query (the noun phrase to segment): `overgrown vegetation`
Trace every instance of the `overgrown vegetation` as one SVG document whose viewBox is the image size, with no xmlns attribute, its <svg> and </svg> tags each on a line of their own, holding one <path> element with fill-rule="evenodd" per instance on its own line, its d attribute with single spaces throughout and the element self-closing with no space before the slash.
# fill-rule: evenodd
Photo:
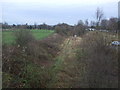
<svg viewBox="0 0 120 90">
<path fill-rule="evenodd" d="M 55 32 L 61 35 L 66 36 L 74 36 L 75 35 L 80 36 L 84 34 L 85 34 L 86 30 L 85 29 L 86 27 L 82 21 L 78 22 L 78 24 L 74 26 L 69 26 L 71 25 L 65 24 L 66 23 L 56 25 L 55 30 Z"/>
<path fill-rule="evenodd" d="M 81 43 L 79 52 L 78 53 L 78 58 L 79 62 L 84 64 L 85 68 L 86 75 L 85 73 L 84 77 L 83 88 L 84 86 L 84 85 L 88 84 L 88 87 L 91 88 L 114 88 L 118 87 L 118 48 L 115 49 L 115 47 L 111 46 L 110 43 L 112 40 L 115 40 L 115 36 L 114 38 L 112 34 L 111 36 L 110 34 L 97 31 L 95 32 L 90 32 L 83 36 L 83 39 Z M 81 54 L 82 52 L 82 56 Z"/>
<path fill-rule="evenodd" d="M 19 30 L 15 32 L 15 35 L 16 39 L 15 37 L 16 44 L 20 46 L 21 47 L 22 46 L 26 46 L 28 43 L 33 41 L 34 40 L 34 36 L 33 38 L 31 31 L 30 33 L 30 30 Z"/>
<path fill-rule="evenodd" d="M 65 23 L 54 25 L 48 25 L 44 23 L 39 25 L 35 22 L 34 25 L 22 24 L 14 25 L 8 25 L 8 23 L 0 23 L 2 26 L 3 41 L 2 50 L 2 77 L 3 75 L 2 86 L 4 88 L 49 88 L 47 87 L 54 88 L 67 88 L 65 87 L 72 88 L 114 88 L 118 87 L 118 59 L 120 56 L 118 55 L 119 47 L 110 45 L 110 43 L 115 40 L 120 41 L 117 37 L 116 33 L 118 33 L 120 23 L 117 18 L 113 17 L 109 19 L 103 19 L 104 15 L 103 11 L 98 7 L 95 14 L 96 18 L 96 21 L 91 21 L 90 24 L 87 18 L 85 21 L 79 20 L 76 25 L 69 25 Z"/>
<path fill-rule="evenodd" d="M 49 71 L 50 65 L 50 63 L 54 63 L 54 56 L 55 58 L 57 54 L 60 49 L 59 46 L 62 41 L 63 41 L 63 37 L 61 35 L 55 34 L 43 40 L 39 40 L 39 41 L 35 39 L 34 38 L 31 33 L 32 32 L 28 31 L 23 30 L 21 31 L 16 32 L 16 44 L 11 46 L 7 45 L 3 45 L 3 49 L 2 54 L 3 52 L 2 60 L 3 70 L 3 88 L 11 88 L 9 87 L 16 88 L 14 87 L 21 88 L 26 87 L 31 88 L 35 88 L 40 87 L 38 88 L 45 87 L 46 87 L 48 82 L 49 82 L 49 79 L 51 79 L 51 72 Z"/>
<path fill-rule="evenodd" d="M 64 24 L 59 24 L 55 26 L 55 32 L 61 35 L 68 36 L 70 31 L 73 29 L 72 26 L 67 25 L 69 24 L 62 23 Z"/>
</svg>

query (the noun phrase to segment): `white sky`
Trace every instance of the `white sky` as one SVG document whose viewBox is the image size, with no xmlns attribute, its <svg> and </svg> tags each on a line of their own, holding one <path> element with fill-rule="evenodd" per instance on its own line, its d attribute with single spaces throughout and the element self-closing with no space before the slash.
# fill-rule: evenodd
<svg viewBox="0 0 120 90">
<path fill-rule="evenodd" d="M 89 3 L 93 4 L 102 3 L 114 2 L 118 2 L 120 0 L 2 0 L 2 2 L 12 2 L 16 3 L 25 2 L 23 3 L 28 2 L 26 3 L 30 2 L 29 3 L 37 2 L 47 4 L 45 3 L 49 4 L 47 3 L 53 4 L 51 3 L 59 5 L 60 4 L 66 4 L 64 5 L 69 4 L 76 4 L 80 3 L 78 4 L 82 3 L 80 4 Z"/>
<path fill-rule="evenodd" d="M 106 18 L 115 17 L 117 16 L 117 4 L 119 0 L 2 0 L 2 7 L 3 13 L 2 18 L 3 16 L 3 21 L 7 21 L 9 23 L 22 23 L 26 22 L 31 23 L 37 22 L 38 23 L 42 23 L 44 22 L 50 24 L 56 24 L 60 22 L 65 22 L 69 24 L 74 24 L 80 19 L 84 19 L 82 20 L 89 19 L 94 19 L 94 14 L 97 7 L 100 7 L 105 12 L 105 16 Z"/>
</svg>

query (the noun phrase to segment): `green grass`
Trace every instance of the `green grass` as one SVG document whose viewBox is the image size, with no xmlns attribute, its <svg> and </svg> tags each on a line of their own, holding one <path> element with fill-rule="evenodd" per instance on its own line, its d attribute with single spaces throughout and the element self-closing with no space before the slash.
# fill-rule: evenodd
<svg viewBox="0 0 120 90">
<path fill-rule="evenodd" d="M 38 40 L 42 39 L 52 34 L 54 31 L 50 30 L 38 30 L 40 31 L 36 30 L 31 30 L 33 34 L 34 37 Z"/>
<path fill-rule="evenodd" d="M 14 44 L 15 43 L 15 39 L 14 32 L 16 31 L 3 31 L 2 34 L 2 43 L 5 44 L 9 44 L 7 45 Z M 54 31 L 52 30 L 31 30 L 32 33 L 36 40 L 40 40 L 54 33 Z"/>
</svg>

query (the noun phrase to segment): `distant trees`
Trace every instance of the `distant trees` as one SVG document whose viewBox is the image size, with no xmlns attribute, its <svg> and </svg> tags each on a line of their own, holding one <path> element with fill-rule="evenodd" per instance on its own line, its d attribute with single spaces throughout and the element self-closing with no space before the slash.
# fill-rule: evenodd
<svg viewBox="0 0 120 90">
<path fill-rule="evenodd" d="M 80 35 L 84 33 L 84 32 L 90 28 L 95 28 L 97 30 L 101 30 L 99 29 L 104 30 L 108 30 L 112 32 L 118 32 L 118 28 L 119 28 L 120 21 L 118 21 L 118 18 L 114 17 L 113 17 L 109 19 L 103 19 L 103 11 L 98 8 L 96 12 L 96 21 L 90 21 L 90 24 L 87 18 L 84 22 L 81 20 L 78 21 L 77 25 L 69 25 L 65 23 L 55 25 L 51 26 L 53 25 L 48 25 L 44 23 L 39 25 L 38 26 L 35 22 L 34 25 L 28 25 L 28 23 L 24 24 L 20 25 L 22 24 L 14 25 L 16 24 L 10 25 L 6 22 L 4 23 L 2 23 L 2 28 L 3 30 L 12 29 L 12 30 L 17 29 L 44 29 L 51 30 L 55 30 L 55 32 L 64 35 L 62 34 L 67 35 L 73 35 L 75 34 Z"/>
<path fill-rule="evenodd" d="M 107 20 L 108 19 L 103 19 L 100 24 L 101 28 L 101 29 L 108 30 L 113 32 L 117 32 L 118 28 L 118 23 L 119 25 L 118 18 L 113 17 L 111 18 Z"/>
<path fill-rule="evenodd" d="M 52 30 L 53 28 L 53 26 L 48 25 L 44 23 L 40 25 L 38 25 L 38 29 L 43 29 Z"/>
<path fill-rule="evenodd" d="M 108 29 L 108 27 L 109 21 L 106 19 L 104 19 L 102 20 L 100 26 L 101 24 L 101 29 L 105 29 L 104 30 Z"/>
<path fill-rule="evenodd" d="M 88 19 L 86 19 L 85 22 L 85 26 L 88 27 L 89 25 Z"/>
<path fill-rule="evenodd" d="M 33 28 L 36 29 L 37 29 L 37 23 L 35 21 Z"/>
<path fill-rule="evenodd" d="M 109 21 L 109 27 L 108 25 L 109 30 L 117 32 L 118 26 L 118 18 L 110 18 Z"/>
<path fill-rule="evenodd" d="M 118 18 L 115 18 L 115 17 L 110 18 L 108 21 L 107 19 L 103 19 L 104 15 L 103 11 L 100 8 L 97 8 L 95 15 L 96 15 L 96 29 L 100 30 L 99 29 L 104 29 L 105 31 L 106 29 L 113 32 L 117 32 L 118 29 Z M 94 25 L 92 25 L 93 27 Z M 92 24 L 93 24 L 93 23 Z"/>
<path fill-rule="evenodd" d="M 74 25 L 75 30 L 75 34 L 78 36 L 83 35 L 85 32 L 85 26 L 80 25 L 76 25 L 75 27 Z"/>
<path fill-rule="evenodd" d="M 99 26 L 102 19 L 104 15 L 103 11 L 99 8 L 98 7 L 95 14 L 96 16 L 96 26 L 98 30 L 99 28 Z"/>
<path fill-rule="evenodd" d="M 118 32 L 120 32 L 120 21 L 118 21 Z"/>
<path fill-rule="evenodd" d="M 55 26 L 55 32 L 60 34 L 63 35 L 69 35 L 70 34 L 70 30 L 72 30 L 72 27 L 69 25 L 65 23 L 61 23 L 63 24 L 59 24 Z"/>
<path fill-rule="evenodd" d="M 96 22 L 95 21 L 91 21 L 90 24 L 91 28 L 95 28 L 96 26 Z"/>
<path fill-rule="evenodd" d="M 84 24 L 82 20 L 79 20 L 77 25 L 83 26 Z"/>
<path fill-rule="evenodd" d="M 71 35 L 75 35 L 79 36 L 84 34 L 85 32 L 85 30 L 88 25 L 88 20 L 85 21 L 85 23 L 81 20 L 79 20 L 77 24 L 77 25 L 72 26 L 65 23 L 59 24 L 55 26 L 55 32 L 60 34 L 63 35 L 67 35 L 67 36 Z"/>
<path fill-rule="evenodd" d="M 2 28 L 7 29 L 11 28 L 10 24 L 9 26 L 7 22 L 3 22 L 5 23 L 2 23 Z"/>
<path fill-rule="evenodd" d="M 2 24 L 2 29 L 42 29 L 53 30 L 54 28 L 54 26 L 51 26 L 44 23 L 40 25 L 37 25 L 37 23 L 34 23 L 34 25 L 28 25 L 28 23 L 24 24 L 20 24 L 14 25 L 16 24 L 10 25 L 9 26 L 7 22 L 3 23 Z"/>
<path fill-rule="evenodd" d="M 86 25 L 85 24 L 82 20 L 79 20 L 77 25 L 75 27 L 74 25 L 75 34 L 79 36 L 80 35 L 84 34 L 85 32 Z"/>
</svg>

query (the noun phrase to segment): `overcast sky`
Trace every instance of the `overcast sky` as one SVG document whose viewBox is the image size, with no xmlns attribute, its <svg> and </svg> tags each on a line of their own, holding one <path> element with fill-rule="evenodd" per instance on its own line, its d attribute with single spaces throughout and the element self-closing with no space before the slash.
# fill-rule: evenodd
<svg viewBox="0 0 120 90">
<path fill-rule="evenodd" d="M 3 23 L 5 21 L 9 23 L 10 24 L 23 24 L 27 23 L 30 24 L 34 24 L 35 22 L 38 24 L 46 23 L 50 25 L 52 25 L 64 22 L 72 25 L 76 24 L 78 21 L 79 20 L 83 20 L 83 21 L 87 19 L 90 20 L 94 20 L 95 18 L 95 12 L 97 8 L 98 7 L 99 7 L 103 10 L 104 14 L 104 18 L 117 17 L 118 17 L 118 1 L 120 0 L 2 0 L 2 19 Z"/>
</svg>

